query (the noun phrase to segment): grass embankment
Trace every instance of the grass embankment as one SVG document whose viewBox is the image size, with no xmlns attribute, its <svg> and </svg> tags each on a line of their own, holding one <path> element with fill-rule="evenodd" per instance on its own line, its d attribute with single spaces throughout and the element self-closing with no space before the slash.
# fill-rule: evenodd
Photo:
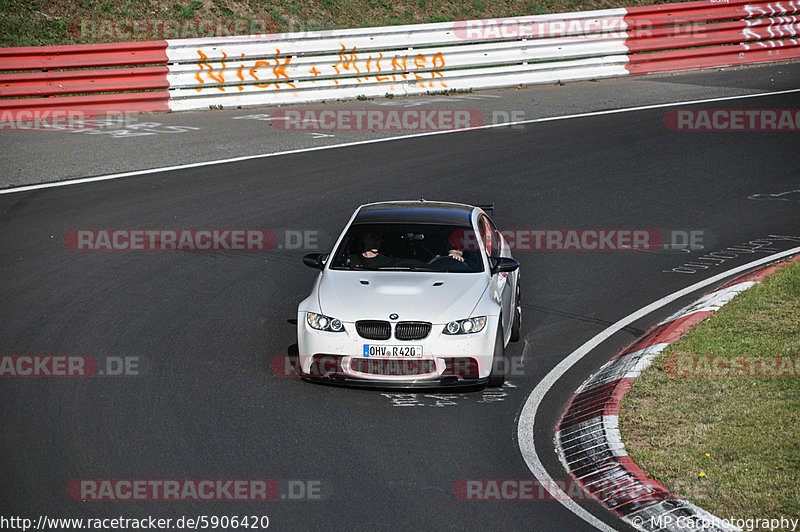
<svg viewBox="0 0 800 532">
<path fill-rule="evenodd" d="M 638 465 L 672 492 L 723 518 L 800 518 L 800 262 L 795 261 L 767 277 L 764 282 L 744 292 L 706 321 L 696 326 L 681 340 L 669 346 L 635 382 L 632 389 L 624 398 L 620 415 L 620 428 L 629 453 Z M 711 376 L 725 373 L 745 374 L 733 376 Z"/>
<path fill-rule="evenodd" d="M 152 27 L 162 21 L 177 21 L 195 19 L 258 19 L 271 21 L 267 29 L 272 32 L 304 31 L 422 23 L 554 13 L 668 3 L 662 0 L 510 0 L 500 2 L 484 0 L 202 0 L 0 0 L 0 47 L 106 42 L 125 40 L 158 40 L 166 38 L 194 37 L 203 35 L 173 35 Z M 151 27 L 143 31 L 140 39 L 120 39 L 118 34 L 104 35 L 100 22 L 121 19 L 140 20 Z M 82 30 L 82 22 L 97 23 L 95 32 Z M 190 24 L 177 30 L 193 29 Z"/>
</svg>

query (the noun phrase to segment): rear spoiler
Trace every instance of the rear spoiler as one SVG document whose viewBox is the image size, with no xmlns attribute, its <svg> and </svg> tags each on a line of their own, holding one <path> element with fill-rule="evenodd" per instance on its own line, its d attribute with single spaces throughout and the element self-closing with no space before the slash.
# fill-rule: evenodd
<svg viewBox="0 0 800 532">
<path fill-rule="evenodd" d="M 475 206 L 479 208 L 480 208 L 486 212 L 493 215 L 494 213 L 494 202 L 490 203 L 492 204 L 476 204 Z"/>
</svg>

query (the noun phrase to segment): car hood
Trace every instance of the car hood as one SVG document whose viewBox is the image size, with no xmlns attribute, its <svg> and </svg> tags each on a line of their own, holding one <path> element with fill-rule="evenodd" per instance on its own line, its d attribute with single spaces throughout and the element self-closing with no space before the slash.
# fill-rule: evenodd
<svg viewBox="0 0 800 532">
<path fill-rule="evenodd" d="M 457 319 L 468 318 L 488 286 L 488 277 L 483 273 L 438 274 L 426 272 L 360 272 L 327 270 L 323 276 L 318 287 L 318 295 L 321 313 L 338 318 L 346 322 L 368 319 L 388 320 L 390 314 L 398 314 L 400 321 L 427 321 L 433 323 L 445 323 Z"/>
</svg>

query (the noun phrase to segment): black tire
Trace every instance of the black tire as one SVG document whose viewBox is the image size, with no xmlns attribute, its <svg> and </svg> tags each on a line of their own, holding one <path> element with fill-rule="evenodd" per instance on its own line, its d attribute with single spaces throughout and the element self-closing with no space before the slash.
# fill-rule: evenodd
<svg viewBox="0 0 800 532">
<path fill-rule="evenodd" d="M 502 333 L 503 329 L 501 324 L 498 329 L 494 350 L 492 362 L 492 370 L 489 376 L 487 384 L 488 387 L 502 387 L 505 380 L 505 351 Z"/>
<path fill-rule="evenodd" d="M 514 320 L 513 320 L 510 338 L 510 341 L 515 342 L 520 341 L 521 317 L 521 292 L 519 286 L 519 279 L 517 279 L 517 284 L 515 301 L 514 312 Z"/>
</svg>

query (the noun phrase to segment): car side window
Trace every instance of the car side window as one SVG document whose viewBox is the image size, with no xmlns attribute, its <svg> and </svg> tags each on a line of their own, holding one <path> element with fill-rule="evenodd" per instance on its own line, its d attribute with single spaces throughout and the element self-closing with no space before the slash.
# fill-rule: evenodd
<svg viewBox="0 0 800 532">
<path fill-rule="evenodd" d="M 501 233 L 496 227 L 492 220 L 487 217 L 488 223 L 492 234 L 493 250 L 492 254 L 496 256 L 503 256 L 503 238 Z"/>
<path fill-rule="evenodd" d="M 479 228 L 481 239 L 484 244 L 487 255 L 490 257 L 494 254 L 495 250 L 494 232 L 492 229 L 491 223 L 486 215 L 482 214 L 479 219 Z"/>
</svg>

